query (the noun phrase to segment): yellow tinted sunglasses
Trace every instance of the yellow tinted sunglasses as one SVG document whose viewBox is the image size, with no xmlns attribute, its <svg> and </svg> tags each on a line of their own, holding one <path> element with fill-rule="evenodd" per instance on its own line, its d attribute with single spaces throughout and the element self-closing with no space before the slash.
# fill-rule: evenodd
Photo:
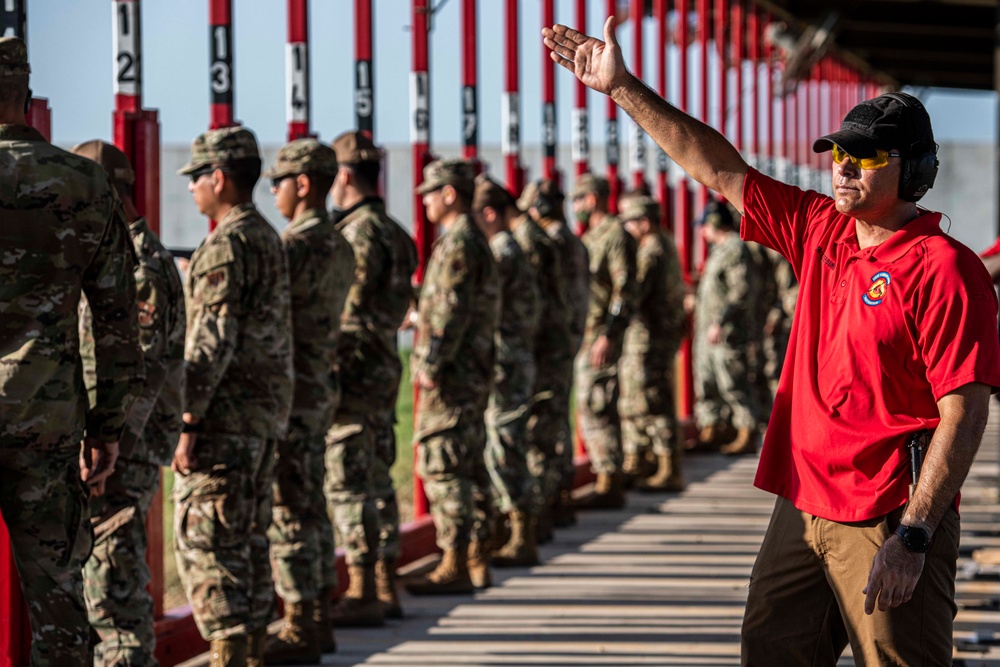
<svg viewBox="0 0 1000 667">
<path fill-rule="evenodd" d="M 876 170 L 887 166 L 889 157 L 901 157 L 901 154 L 897 152 L 890 152 L 883 150 L 876 150 L 876 157 L 866 158 L 857 158 L 850 155 L 834 143 L 832 150 L 833 160 L 838 164 L 842 163 L 845 158 L 849 159 L 852 165 L 863 170 Z"/>
</svg>

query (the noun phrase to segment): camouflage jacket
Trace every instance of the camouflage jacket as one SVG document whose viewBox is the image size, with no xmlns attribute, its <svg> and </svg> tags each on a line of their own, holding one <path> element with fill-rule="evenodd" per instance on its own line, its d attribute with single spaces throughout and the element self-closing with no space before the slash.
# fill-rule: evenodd
<svg viewBox="0 0 1000 667">
<path fill-rule="evenodd" d="M 53 147 L 34 128 L 0 124 L 0 209 L 0 359 L 0 448 L 25 447 L 77 446 L 84 435 L 106 442 L 119 441 L 125 417 L 142 380 L 142 358 L 138 343 L 134 258 L 120 204 L 104 170 L 94 162 Z M 78 304 L 83 293 L 93 307 L 96 341 L 95 401 L 89 409 L 82 371 L 78 330 Z"/>
<path fill-rule="evenodd" d="M 620 354 L 624 333 L 634 309 L 636 284 L 636 242 L 625 230 L 620 220 L 609 215 L 599 227 L 589 229 L 583 238 L 589 257 L 589 297 L 584 340 L 584 346 L 589 347 L 599 336 L 606 335 L 613 343 L 616 354 Z"/>
<path fill-rule="evenodd" d="M 539 297 L 538 313 L 539 317 L 533 349 L 537 358 L 551 359 L 559 355 L 572 355 L 569 328 L 570 316 L 567 298 L 566 275 L 563 270 L 560 248 L 530 216 L 524 215 L 513 231 L 513 235 L 533 270 L 538 285 Z"/>
<path fill-rule="evenodd" d="M 500 288 L 500 318 L 496 333 L 497 356 L 497 366 L 518 362 L 526 356 L 531 359 L 539 316 L 539 292 L 533 268 L 509 231 L 500 231 L 488 241 L 496 261 Z"/>
<path fill-rule="evenodd" d="M 586 325 L 590 286 L 588 249 L 565 222 L 552 218 L 542 218 L 538 223 L 555 243 L 559 251 L 561 264 L 565 279 L 571 346 L 570 354 L 574 357 L 583 339 Z"/>
<path fill-rule="evenodd" d="M 293 367 L 292 358 L 292 330 L 287 265 L 279 236 L 251 203 L 244 203 L 228 212 L 195 252 L 190 263 L 186 288 L 188 315 L 185 361 L 185 411 L 203 418 L 205 432 L 271 438 L 285 437 L 292 400 Z"/>
<path fill-rule="evenodd" d="M 698 284 L 695 317 L 696 338 L 703 339 L 709 326 L 716 323 L 722 327 L 724 340 L 729 343 L 736 343 L 748 340 L 748 325 L 750 305 L 760 296 L 755 283 L 751 255 L 746 245 L 736 232 L 732 232 L 721 242 L 711 248 Z"/>
<path fill-rule="evenodd" d="M 280 235 L 287 262 L 290 287 L 293 342 L 294 390 L 288 436 L 298 438 L 325 434 L 333 423 L 340 390 L 337 380 L 337 359 L 340 334 L 340 317 L 354 274 L 355 261 L 350 247 L 324 209 L 310 209 L 291 221 Z"/>
<path fill-rule="evenodd" d="M 768 314 L 766 323 L 773 333 L 783 333 L 787 334 L 790 330 L 798 296 L 799 286 L 791 264 L 775 250 L 764 247 L 771 261 L 776 297 L 774 306 Z"/>
<path fill-rule="evenodd" d="M 141 390 L 129 411 L 119 445 L 121 458 L 164 466 L 170 464 L 180 431 L 182 414 L 181 395 L 184 378 L 184 345 L 186 322 L 183 286 L 173 257 L 149 228 L 144 218 L 140 218 L 128 226 L 138 263 L 134 273 L 137 289 L 139 343 L 143 354 L 144 380 Z M 79 331 L 85 383 L 88 389 L 90 406 L 96 401 L 95 346 L 92 325 L 92 313 L 85 297 L 80 300 L 80 322 Z"/>
<path fill-rule="evenodd" d="M 683 305 L 685 289 L 681 273 L 679 256 L 672 239 L 659 228 L 641 240 L 637 254 L 637 300 L 634 313 L 625 335 L 625 347 L 629 352 L 644 353 L 653 349 L 665 351 L 669 355 L 677 351 L 683 336 L 685 315 Z"/>
<path fill-rule="evenodd" d="M 420 372 L 439 385 L 440 399 L 450 406 L 483 403 L 491 390 L 495 352 L 495 333 L 499 316 L 499 284 L 495 262 L 486 237 L 468 215 L 462 215 L 435 244 L 427 266 L 419 301 L 418 330 L 411 363 L 414 379 Z"/>
<path fill-rule="evenodd" d="M 773 265 L 768 249 L 764 246 L 747 240 L 746 245 L 751 257 L 753 275 L 750 281 L 758 286 L 758 297 L 750 307 L 751 320 L 747 323 L 755 340 L 762 340 L 764 326 L 771 311 L 775 308 L 778 298 Z"/>
<path fill-rule="evenodd" d="M 343 214 L 336 225 L 353 248 L 355 263 L 353 281 L 341 316 L 340 375 L 343 389 L 341 410 L 355 414 L 367 414 L 376 406 L 384 411 L 395 408 L 402 368 L 398 351 L 397 332 L 415 298 L 412 277 L 417 265 L 416 246 L 406 231 L 386 213 L 385 204 L 381 199 L 372 198 L 363 201 Z"/>
</svg>

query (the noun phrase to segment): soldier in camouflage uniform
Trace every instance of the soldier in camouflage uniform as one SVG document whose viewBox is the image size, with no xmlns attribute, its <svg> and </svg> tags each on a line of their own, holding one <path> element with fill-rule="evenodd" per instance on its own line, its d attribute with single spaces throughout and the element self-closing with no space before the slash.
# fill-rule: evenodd
<svg viewBox="0 0 1000 667">
<path fill-rule="evenodd" d="M 727 205 L 712 201 L 707 207 L 702 222 L 705 241 L 712 246 L 699 281 L 694 322 L 695 375 L 696 395 L 695 416 L 701 429 L 699 440 L 704 443 L 715 442 L 716 434 L 728 410 L 737 433 L 736 439 L 724 446 L 722 452 L 729 454 L 754 453 L 756 449 L 758 419 L 749 379 L 746 346 L 748 338 L 747 323 L 750 317 L 749 308 L 759 297 L 759 292 L 754 282 L 750 252 L 739 237 L 732 214 Z"/>
<path fill-rule="evenodd" d="M 174 458 L 175 546 L 179 573 L 201 635 L 211 641 L 212 665 L 263 665 L 264 642 L 274 600 L 266 531 L 270 525 L 275 443 L 286 436 L 293 391 L 292 332 L 287 263 L 279 236 L 252 203 L 252 190 L 260 175 L 261 159 L 254 134 L 243 128 L 227 128 L 203 133 L 192 144 L 192 160 L 179 171 L 191 177 L 189 189 L 200 212 L 219 222 L 191 258 L 185 287 L 189 318 L 186 337 L 184 425 Z"/>
<path fill-rule="evenodd" d="M 527 429 L 533 391 L 536 382 L 534 348 L 539 317 L 540 295 L 534 269 L 510 231 L 510 223 L 519 213 L 513 196 L 499 184 L 484 175 L 477 179 L 472 208 L 475 220 L 487 237 L 497 265 L 500 288 L 501 311 L 496 337 L 496 361 L 494 369 L 494 385 L 486 415 L 487 435 L 486 463 L 491 483 L 493 501 L 498 512 L 510 520 L 510 539 L 491 555 L 493 564 L 502 567 L 538 564 L 535 526 L 537 510 L 536 483 L 527 466 L 528 444 Z"/>
<path fill-rule="evenodd" d="M 341 313 L 354 273 L 354 258 L 349 246 L 326 213 L 327 194 L 339 167 L 333 149 L 310 137 L 293 141 L 282 148 L 264 176 L 271 179 L 276 208 L 290 222 L 281 235 L 288 268 L 291 297 L 293 343 L 294 393 L 287 437 L 278 442 L 273 489 L 273 521 L 269 533 L 275 588 L 284 601 L 285 623 L 266 651 L 267 664 L 308 664 L 320 661 L 323 638 L 329 640 L 331 628 L 317 626 L 327 601 L 322 599 L 321 532 L 329 522 L 324 499 L 324 463 L 327 433 L 333 423 L 341 390 L 336 372 Z"/>
<path fill-rule="evenodd" d="M 569 421 L 569 406 L 573 377 L 573 360 L 582 342 L 588 294 L 589 272 L 587 266 L 587 251 L 583 243 L 573 234 L 564 217 L 564 196 L 554 181 L 543 179 L 522 194 L 522 204 L 552 241 L 558 254 L 563 280 L 566 309 L 563 314 L 567 321 L 557 331 L 567 330 L 568 342 L 564 345 L 554 338 L 551 343 L 559 343 L 560 347 L 551 346 L 539 359 L 536 401 L 531 432 L 531 440 L 538 459 L 536 472 L 540 477 L 542 506 L 539 517 L 539 541 L 551 539 L 552 525 L 565 526 L 576 523 L 570 494 L 575 474 L 573 428 Z"/>
<path fill-rule="evenodd" d="M 106 480 L 105 495 L 91 499 L 91 520 L 95 533 L 94 549 L 84 568 L 84 591 L 91 625 L 101 639 L 95 648 L 95 666 L 130 665 L 141 667 L 158 665 L 155 658 L 154 603 L 146 589 L 151 577 L 146 561 L 146 518 L 160 484 L 160 467 L 170 464 L 181 427 L 184 347 L 186 321 L 182 282 L 172 257 L 136 210 L 131 192 L 136 178 L 128 159 L 118 148 L 96 139 L 74 147 L 72 152 L 99 163 L 109 175 L 122 203 L 138 263 L 135 270 L 137 288 L 139 340 L 143 354 L 145 382 L 129 412 L 119 444 L 119 458 L 113 474 Z M 80 337 L 85 379 L 91 406 L 96 405 L 96 366 L 92 314 L 85 297 L 80 300 Z"/>
<path fill-rule="evenodd" d="M 777 289 L 771 255 L 767 247 L 751 241 L 745 241 L 751 257 L 752 283 L 757 286 L 758 296 L 751 308 L 751 318 L 746 324 L 748 332 L 747 355 L 752 397 L 755 403 L 755 411 L 760 422 L 766 424 L 771 410 L 771 394 L 765 372 L 766 358 L 764 353 L 766 321 L 777 303 Z M 738 219 L 739 213 L 732 210 L 734 219 Z"/>
<path fill-rule="evenodd" d="M 680 491 L 684 489 L 681 449 L 675 407 L 675 357 L 684 333 L 685 317 L 683 302 L 685 290 L 677 251 L 672 239 L 660 227 L 660 204 L 648 196 L 632 196 L 622 201 L 620 214 L 626 229 L 637 240 L 637 297 L 634 315 L 626 331 L 619 371 L 621 395 L 619 401 L 623 447 L 626 459 L 625 472 L 629 472 L 629 461 L 644 461 L 648 452 L 657 460 L 656 472 L 640 485 L 640 489 L 654 491 Z"/>
<path fill-rule="evenodd" d="M 590 276 L 590 296 L 583 344 L 575 363 L 575 390 L 578 420 L 592 465 L 598 476 L 594 495 L 589 505 L 594 507 L 621 508 L 625 503 L 622 468 L 623 458 L 618 411 L 618 361 L 622 352 L 625 331 L 634 310 L 636 283 L 636 242 L 625 230 L 620 221 L 608 213 L 609 184 L 607 180 L 588 173 L 578 179 L 573 192 L 574 210 L 589 227 L 583 239 L 588 251 Z"/>
<path fill-rule="evenodd" d="M 340 348 L 341 370 L 344 390 L 342 403 L 327 440 L 327 497 L 343 538 L 350 580 L 348 591 L 334 610 L 334 623 L 345 626 L 381 626 L 387 610 L 397 617 L 402 615 L 392 581 L 398 556 L 398 510 L 389 470 L 395 458 L 395 403 L 402 371 L 397 348 L 397 331 L 414 297 L 410 278 L 416 264 L 416 248 L 407 233 L 387 215 L 383 200 L 377 196 L 381 151 L 361 132 L 348 132 L 338 136 L 333 145 L 341 165 L 331 191 L 334 206 L 339 209 L 337 226 L 350 244 L 355 262 L 346 303 L 340 316 L 343 333 Z M 379 572 L 384 591 L 392 590 L 384 604 L 379 598 Z M 384 550 L 380 548 L 382 515 L 386 518 Z"/>
<path fill-rule="evenodd" d="M 119 439 L 128 409 L 142 380 L 142 357 L 138 345 L 136 296 L 131 245 L 121 206 L 105 172 L 93 162 L 54 147 L 25 122 L 29 68 L 25 43 L 17 38 L 0 38 L 0 150 L 4 174 L 0 192 L 0 283 L 5 287 L 0 293 L 0 433 L 0 511 L 7 526 L 32 629 L 31 665 L 38 667 L 85 667 L 93 663 L 81 572 L 92 546 L 87 493 L 100 494 L 116 463 Z M 77 305 L 83 293 L 92 306 L 97 358 L 95 404 L 88 408 L 79 352 Z"/>
<path fill-rule="evenodd" d="M 471 593 L 474 589 L 470 569 L 474 570 L 479 584 L 488 584 L 487 544 L 472 538 L 477 518 L 472 495 L 484 468 L 485 430 L 483 418 L 492 382 L 495 354 L 495 335 L 499 314 L 499 286 L 495 264 L 487 239 L 468 214 L 475 189 L 471 165 L 463 160 L 431 162 L 424 170 L 424 182 L 416 189 L 422 196 L 429 220 L 442 226 L 445 234 L 436 242 L 425 273 L 418 311 L 418 332 L 412 356 L 412 375 L 420 393 L 415 412 L 417 458 L 416 471 L 423 479 L 443 558 L 433 573 L 406 585 L 412 594 Z"/>
<path fill-rule="evenodd" d="M 790 263 L 774 250 L 766 248 L 771 262 L 776 294 L 775 302 L 765 321 L 763 354 L 765 359 L 764 370 L 772 403 L 775 394 L 783 365 L 798 295 L 798 283 Z"/>
</svg>

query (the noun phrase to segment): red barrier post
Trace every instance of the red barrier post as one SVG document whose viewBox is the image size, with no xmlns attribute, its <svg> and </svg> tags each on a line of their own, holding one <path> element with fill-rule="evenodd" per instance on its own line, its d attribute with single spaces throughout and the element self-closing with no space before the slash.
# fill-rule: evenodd
<svg viewBox="0 0 1000 667">
<path fill-rule="evenodd" d="M 542 173 L 544 178 L 559 181 L 556 163 L 557 139 L 557 122 L 555 76 L 555 63 L 551 58 L 547 49 L 543 49 L 541 54 L 542 60 L 543 90 L 542 103 L 543 156 Z M 551 26 L 555 24 L 555 0 L 542 0 L 542 25 Z"/>
<path fill-rule="evenodd" d="M 462 115 L 463 157 L 472 160 L 478 158 L 478 121 L 477 62 L 477 19 L 476 8 L 477 0 L 463 0 L 461 16 L 462 64 Z"/>
<path fill-rule="evenodd" d="M 505 0 L 505 16 L 504 21 L 505 51 L 504 88 L 502 111 L 502 136 L 501 149 L 504 160 L 506 183 L 507 187 L 515 196 L 519 196 L 524 184 L 524 172 L 520 163 L 520 153 L 519 54 L 518 50 L 519 0 Z"/>
<path fill-rule="evenodd" d="M 674 236 L 677 243 L 683 279 L 690 285 L 692 279 L 693 237 L 693 194 L 687 174 L 681 171 L 676 187 L 677 216 L 674 228 Z M 676 0 L 676 11 L 677 21 L 675 42 L 678 50 L 679 80 L 678 108 L 683 112 L 690 113 L 689 102 L 689 88 L 690 84 L 689 67 L 689 24 L 690 0 Z M 693 414 L 694 389 L 691 336 L 687 336 L 682 340 L 678 355 L 679 379 L 677 409 L 679 417 L 688 418 Z"/>
<path fill-rule="evenodd" d="M 209 9 L 210 69 L 210 129 L 235 126 L 234 105 L 234 70 L 232 22 L 233 18 L 232 0 L 210 0 Z"/>
<path fill-rule="evenodd" d="M 708 64 L 709 46 L 709 34 L 711 29 L 710 0 L 697 0 L 698 30 L 699 48 L 698 73 L 700 105 L 700 118 L 706 125 L 712 125 L 709 104 L 709 68 Z M 707 246 L 699 234 L 694 240 L 696 251 L 697 262 L 699 271 L 707 256 Z M 709 199 L 708 187 L 700 185 L 698 189 L 698 214 L 704 211 Z M 724 128 L 719 131 L 724 133 Z"/>
<path fill-rule="evenodd" d="M 724 136 L 728 135 L 728 86 L 730 59 L 729 44 L 730 37 L 729 6 L 729 0 L 716 0 L 714 15 L 714 45 L 719 58 L 716 70 L 717 100 L 718 107 L 717 120 L 717 128 Z"/>
<path fill-rule="evenodd" d="M 288 24 L 288 37 L 286 51 L 286 117 L 288 124 L 287 137 L 289 141 L 310 136 L 310 117 L 311 105 L 309 40 L 308 17 L 308 0 L 287 0 Z"/>
<path fill-rule="evenodd" d="M 745 55 L 745 33 L 746 29 L 744 11 L 744 0 L 733 0 L 731 8 L 731 28 L 730 32 L 733 51 L 734 66 L 734 119 L 733 141 L 738 150 L 744 151 L 744 144 L 743 111 L 745 95 L 743 89 L 743 71 Z"/>
<path fill-rule="evenodd" d="M 653 13 L 656 24 L 657 46 L 657 90 L 664 99 L 669 99 L 667 84 L 667 69 L 668 65 L 667 54 L 669 48 L 668 33 L 668 24 L 669 16 L 667 0 L 653 0 Z M 662 216 L 662 226 L 671 233 L 674 229 L 673 200 L 672 192 L 669 184 L 669 159 L 666 153 L 661 149 L 657 148 L 656 198 L 660 201 Z"/>
<path fill-rule="evenodd" d="M 374 140 L 374 89 L 372 0 L 355 0 L 355 113 L 357 130 Z"/>
<path fill-rule="evenodd" d="M 760 12 L 754 3 L 747 8 L 748 59 L 751 65 L 751 100 L 750 107 L 751 111 L 749 119 L 750 127 L 750 141 L 747 152 L 751 156 L 753 165 L 759 170 L 763 171 L 763 164 L 761 146 L 760 121 L 762 116 L 760 106 L 761 99 L 760 92 L 760 64 L 761 60 L 760 39 Z"/>
<path fill-rule="evenodd" d="M 0 667 L 20 667 L 28 664 L 31 641 L 31 632 L 26 605 L 21 590 L 19 577 L 13 557 L 8 530 L 0 516 Z M 25 0 L 11 0 L 0 6 L 0 35 L 15 36 L 27 42 Z M 51 112 L 45 98 L 32 98 L 27 115 L 27 122 L 47 139 L 51 140 Z"/>
<path fill-rule="evenodd" d="M 430 148 L 430 105 L 429 48 L 430 0 L 412 0 L 413 49 L 410 92 L 412 153 L 413 161 L 413 183 L 416 188 L 423 180 L 423 168 L 431 161 Z M 434 230 L 428 223 L 421 195 L 414 193 L 414 228 L 418 257 L 418 265 L 415 277 L 416 285 L 421 284 L 434 239 Z M 414 517 L 427 515 L 428 503 L 422 481 L 418 475 L 414 475 Z M 418 391 L 415 386 L 414 407 L 419 403 Z"/>
<path fill-rule="evenodd" d="M 629 134 L 629 165 L 632 172 L 632 186 L 637 189 L 646 186 L 647 151 L 646 153 L 645 133 L 637 123 L 629 118 L 628 122 Z M 640 79 L 644 79 L 644 22 L 645 0 L 630 0 L 630 17 L 633 24 L 633 73 Z"/>
<path fill-rule="evenodd" d="M 577 79 L 574 84 L 574 108 L 572 114 L 572 156 L 575 174 L 578 176 L 589 171 L 590 148 L 589 139 L 589 125 L 587 95 L 587 86 Z M 586 34 L 587 16 L 587 0 L 575 0 L 575 17 L 574 22 L 580 32 Z M 582 234 L 585 230 L 579 222 L 577 234 Z"/>
<path fill-rule="evenodd" d="M 610 187 L 609 210 L 613 215 L 618 213 L 618 199 L 621 189 L 619 174 L 620 151 L 617 104 L 608 96 L 606 100 L 606 145 L 607 177 Z M 617 0 L 607 0 L 606 5 L 607 16 L 617 16 Z"/>
</svg>

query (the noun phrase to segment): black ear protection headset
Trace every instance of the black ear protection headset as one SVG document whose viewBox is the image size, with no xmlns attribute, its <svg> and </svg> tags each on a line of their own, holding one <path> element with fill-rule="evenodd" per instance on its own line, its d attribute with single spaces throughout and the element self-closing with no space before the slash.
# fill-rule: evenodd
<svg viewBox="0 0 1000 667">
<path fill-rule="evenodd" d="M 902 160 L 902 166 L 899 187 L 899 197 L 905 201 L 915 202 L 922 198 L 933 185 L 938 171 L 939 163 L 936 154 L 938 145 L 931 140 L 931 143 L 917 142 L 908 147 L 899 146 L 899 149 L 907 151 Z M 885 96 L 897 101 L 905 107 L 926 113 L 922 104 L 917 98 L 903 93 L 885 93 Z"/>
</svg>

